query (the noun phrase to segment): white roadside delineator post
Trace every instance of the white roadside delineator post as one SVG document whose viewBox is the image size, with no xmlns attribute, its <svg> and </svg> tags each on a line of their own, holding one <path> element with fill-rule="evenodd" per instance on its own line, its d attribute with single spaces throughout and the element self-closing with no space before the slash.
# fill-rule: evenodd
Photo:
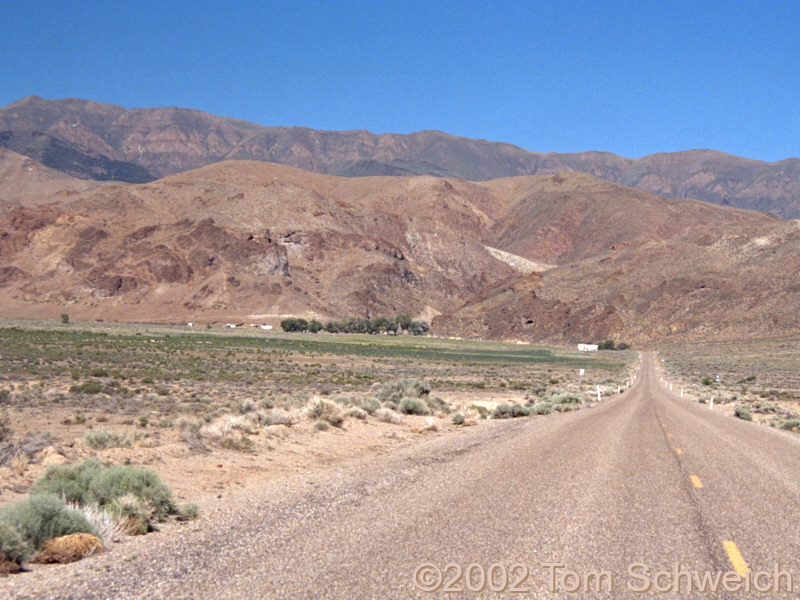
<svg viewBox="0 0 800 600">
<path fill-rule="evenodd" d="M 601 400 L 601 392 L 599 384 L 598 384 L 596 388 L 597 396 L 597 401 L 600 402 Z"/>
<path fill-rule="evenodd" d="M 709 403 L 709 408 L 710 410 L 713 409 L 714 397 L 712 396 Z"/>
</svg>

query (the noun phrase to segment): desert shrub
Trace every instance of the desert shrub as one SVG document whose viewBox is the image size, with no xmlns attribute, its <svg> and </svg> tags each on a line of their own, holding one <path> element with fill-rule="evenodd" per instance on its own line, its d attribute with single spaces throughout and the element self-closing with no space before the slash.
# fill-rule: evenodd
<svg viewBox="0 0 800 600">
<path fill-rule="evenodd" d="M 738 405 L 735 409 L 735 416 L 743 420 L 752 421 L 752 415 L 750 410 L 747 406 L 743 405 Z"/>
<path fill-rule="evenodd" d="M 95 502 L 101 506 L 109 505 L 117 498 L 128 495 L 132 495 L 152 508 L 154 517 L 159 521 L 164 520 L 168 516 L 177 513 L 177 507 L 173 499 L 170 489 L 163 483 L 155 472 L 146 468 L 126 466 L 113 466 L 101 470 L 92 478 L 87 491 L 87 499 L 91 502 Z"/>
<path fill-rule="evenodd" d="M 511 407 L 511 417 L 514 418 L 529 416 L 530 414 L 530 409 L 521 405 L 517 403 L 513 403 Z"/>
<path fill-rule="evenodd" d="M 361 420 L 366 420 L 368 417 L 368 413 L 364 410 L 358 407 L 352 407 L 346 412 L 346 416 L 354 418 Z"/>
<path fill-rule="evenodd" d="M 544 415 L 551 414 L 553 410 L 552 404 L 548 402 L 541 402 L 532 406 L 530 410 L 532 414 L 539 415 Z"/>
<path fill-rule="evenodd" d="M 64 535 L 82 532 L 97 535 L 97 532 L 82 514 L 67 507 L 62 499 L 55 495 L 45 493 L 34 495 L 13 505 L 0 509 L 0 521 L 17 532 L 24 543 L 34 550 L 39 549 L 44 541 Z"/>
<path fill-rule="evenodd" d="M 12 430 L 9 426 L 9 418 L 7 413 L 4 408 L 3 413 L 0 413 L 0 442 L 4 442 L 5 440 L 10 438 L 12 434 Z"/>
<path fill-rule="evenodd" d="M 177 520 L 182 521 L 186 521 L 196 519 L 199 513 L 199 509 L 197 505 L 193 503 L 187 503 L 180 506 L 178 512 L 177 516 Z"/>
<path fill-rule="evenodd" d="M 154 471 L 146 468 L 127 466 L 113 466 L 105 468 L 96 460 L 86 460 L 78 465 L 56 465 L 49 467 L 43 476 L 32 485 L 32 491 L 36 493 L 44 492 L 63 498 L 67 501 L 88 505 L 93 503 L 105 508 L 119 497 L 130 495 L 152 507 L 153 513 L 158 520 L 162 520 L 177 511 L 171 492 Z"/>
<path fill-rule="evenodd" d="M 62 324 L 69 324 L 69 314 L 67 313 L 63 313 L 60 315 Z"/>
<path fill-rule="evenodd" d="M 267 423 L 269 425 L 282 425 L 291 426 L 295 421 L 294 415 L 288 411 L 281 409 L 275 409 L 268 414 Z"/>
<path fill-rule="evenodd" d="M 473 410 L 478 413 L 478 414 L 481 419 L 485 419 L 489 417 L 489 412 L 487 408 L 481 405 L 472 404 L 467 409 Z"/>
<path fill-rule="evenodd" d="M 255 447 L 253 440 L 243 433 L 226 437 L 220 442 L 220 446 L 225 449 L 247 452 L 253 451 Z"/>
<path fill-rule="evenodd" d="M 510 404 L 503 403 L 497 406 L 492 413 L 492 419 L 504 419 L 512 417 L 512 408 Z"/>
<path fill-rule="evenodd" d="M 323 420 L 319 420 L 315 422 L 314 426 L 317 430 L 324 431 L 328 430 L 330 427 L 330 423 L 327 421 Z"/>
<path fill-rule="evenodd" d="M 313 419 L 325 421 L 331 425 L 339 427 L 343 424 L 345 418 L 341 408 L 336 404 L 324 399 L 319 399 L 311 405 L 307 412 L 309 417 Z"/>
<path fill-rule="evenodd" d="M 13 526 L 1 519 L 0 520 L 0 561 L 5 560 L 9 560 L 19 564 L 28 559 L 33 551 L 32 546 L 24 540 L 21 534 Z"/>
<path fill-rule="evenodd" d="M 403 397 L 398 404 L 398 411 L 404 414 L 415 415 L 429 415 L 431 412 L 426 401 L 418 397 Z"/>
<path fill-rule="evenodd" d="M 102 430 L 95 430 L 87 433 L 83 439 L 84 444 L 89 448 L 96 450 L 100 450 L 117 447 L 130 447 L 131 443 L 130 439 L 124 434 L 115 433 Z"/>
<path fill-rule="evenodd" d="M 426 396 L 430 393 L 430 387 L 428 383 L 417 379 L 403 379 L 383 384 L 378 392 L 378 398 L 385 403 L 391 403 L 398 404 L 405 397 L 419 398 Z"/>
<path fill-rule="evenodd" d="M 30 490 L 34 493 L 50 493 L 62 498 L 67 502 L 90 503 L 84 498 L 92 480 L 103 468 L 99 461 L 88 459 L 77 465 L 55 465 L 48 467 L 44 475 L 33 484 Z"/>
<path fill-rule="evenodd" d="M 570 404 L 555 404 L 552 409 L 556 412 L 569 412 L 573 410 L 574 409 L 574 405 Z"/>
<path fill-rule="evenodd" d="M 396 412 L 387 408 L 383 407 L 376 410 L 374 416 L 380 421 L 395 424 L 399 424 L 403 422 L 402 416 Z"/>
<path fill-rule="evenodd" d="M 800 419 L 796 418 L 785 419 L 779 416 L 776 416 L 769 420 L 769 425 L 780 429 L 792 431 L 796 431 L 800 430 Z"/>
<path fill-rule="evenodd" d="M 706 376 L 701 379 L 701 383 L 706 386 L 712 386 L 714 382 L 714 380 L 710 377 Z"/>
<path fill-rule="evenodd" d="M 517 403 L 510 404 L 504 403 L 496 407 L 492 414 L 492 418 L 497 419 L 516 418 L 530 415 L 530 409 Z"/>
<path fill-rule="evenodd" d="M 237 407 L 240 414 L 247 414 L 253 412 L 256 408 L 256 404 L 253 400 L 249 399 L 244 399 L 239 402 Z"/>
<path fill-rule="evenodd" d="M 201 427 L 199 431 L 199 435 L 225 449 L 241 451 L 251 451 L 254 447 L 254 442 L 246 435 L 254 433 L 253 416 L 235 415 L 222 415 L 215 420 Z"/>
<path fill-rule="evenodd" d="M 232 439 L 239 440 L 242 434 L 250 434 L 254 433 L 253 424 L 251 419 L 242 415 L 233 415 L 227 414 L 219 417 L 212 422 L 201 427 L 200 431 L 200 435 L 224 447 L 236 449 L 236 444 L 229 444 L 228 440 Z"/>
<path fill-rule="evenodd" d="M 366 399 L 357 401 L 356 404 L 357 407 L 372 415 L 379 409 L 381 405 L 379 399 L 371 397 Z"/>
<path fill-rule="evenodd" d="M 465 421 L 465 418 L 463 414 L 459 412 L 456 413 L 452 415 L 452 422 L 456 425 L 463 425 Z"/>
<path fill-rule="evenodd" d="M 579 394 L 567 392 L 567 393 L 558 394 L 550 399 L 551 402 L 555 404 L 578 404 L 582 403 L 582 398 Z"/>
<path fill-rule="evenodd" d="M 8 401 L 9 401 L 11 394 L 9 390 L 5 389 L 0 389 L 0 403 L 4 403 Z"/>
<path fill-rule="evenodd" d="M 72 393 L 95 394 L 100 393 L 103 389 L 102 382 L 95 380 L 91 380 L 80 384 L 70 386 L 69 391 Z"/>
<path fill-rule="evenodd" d="M 154 514 L 152 507 L 132 494 L 127 494 L 116 498 L 110 503 L 105 508 L 116 520 L 120 529 L 127 535 L 140 535 L 145 534 L 155 529 L 153 524 Z"/>
<path fill-rule="evenodd" d="M 198 434 L 200 429 L 201 425 L 200 421 L 190 419 L 185 417 L 181 417 L 175 422 L 175 426 L 178 430 L 183 432 L 187 432 L 194 435 Z"/>
<path fill-rule="evenodd" d="M 271 409 L 275 407 L 275 402 L 273 398 L 269 397 L 264 397 L 261 401 L 261 407 L 264 409 Z"/>
<path fill-rule="evenodd" d="M 436 396 L 429 396 L 424 399 L 427 405 L 431 412 L 439 412 L 443 413 L 448 414 L 453 410 L 449 403 L 440 398 Z"/>
<path fill-rule="evenodd" d="M 753 412 L 764 414 L 775 413 L 779 412 L 781 410 L 779 406 L 773 403 L 761 401 L 760 400 L 752 403 L 752 408 Z"/>
</svg>

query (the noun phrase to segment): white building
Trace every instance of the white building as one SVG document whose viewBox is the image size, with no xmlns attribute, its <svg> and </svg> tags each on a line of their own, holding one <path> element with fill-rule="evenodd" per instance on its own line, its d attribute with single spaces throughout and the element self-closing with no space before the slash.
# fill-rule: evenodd
<svg viewBox="0 0 800 600">
<path fill-rule="evenodd" d="M 591 352 L 598 351 L 598 345 L 596 344 L 578 344 L 578 350 L 582 352 Z"/>
</svg>

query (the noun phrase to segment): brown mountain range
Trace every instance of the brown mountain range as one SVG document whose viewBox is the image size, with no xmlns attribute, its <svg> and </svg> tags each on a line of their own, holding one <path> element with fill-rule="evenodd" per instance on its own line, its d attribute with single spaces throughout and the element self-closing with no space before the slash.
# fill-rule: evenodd
<svg viewBox="0 0 800 600">
<path fill-rule="evenodd" d="M 770 215 L 687 200 L 669 200 L 577 172 L 476 182 L 437 177 L 336 177 L 263 162 L 227 161 L 142 184 L 84 181 L 68 177 L 7 150 L 0 155 L 0 314 L 54 318 L 66 311 L 74 317 L 150 321 L 275 321 L 286 314 L 331 318 L 388 315 L 404 312 L 433 320 L 434 333 L 532 340 L 570 341 L 608 337 L 642 342 L 665 337 L 761 335 L 799 331 L 797 304 L 800 232 L 795 222 L 782 222 Z"/>
<path fill-rule="evenodd" d="M 397 175 L 436 175 L 476 181 L 523 175 L 582 172 L 662 196 L 699 199 L 718 204 L 769 211 L 783 218 L 800 218 L 800 158 L 768 163 L 705 150 L 657 154 L 634 160 L 600 152 L 565 154 L 529 152 L 513 145 L 456 137 L 432 130 L 409 134 L 373 134 L 366 131 L 325 132 L 299 127 L 269 127 L 181 108 L 132 109 L 80 99 L 45 100 L 33 95 L 0 109 L 0 145 L 35 159 L 48 166 L 82 178 L 140 183 L 225 160 L 255 160 L 289 165 L 315 172 L 351 176 Z"/>
</svg>

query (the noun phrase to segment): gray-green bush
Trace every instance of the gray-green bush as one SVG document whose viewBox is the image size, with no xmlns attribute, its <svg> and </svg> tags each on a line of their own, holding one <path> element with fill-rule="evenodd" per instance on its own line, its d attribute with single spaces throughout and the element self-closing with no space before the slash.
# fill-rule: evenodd
<svg viewBox="0 0 800 600">
<path fill-rule="evenodd" d="M 578 404 L 582 403 L 583 399 L 579 394 L 570 392 L 559 394 L 549 400 L 555 404 Z"/>
<path fill-rule="evenodd" d="M 738 405 L 735 409 L 735 416 L 743 420 L 752 421 L 752 415 L 750 410 L 747 406 L 743 405 Z"/>
<path fill-rule="evenodd" d="M 100 450 L 117 447 L 130 447 L 131 443 L 130 439 L 124 434 L 115 433 L 102 430 L 96 430 L 87 433 L 84 437 L 84 444 L 88 447 L 95 450 Z"/>
<path fill-rule="evenodd" d="M 323 399 L 319 399 L 308 410 L 309 417 L 313 419 L 324 421 L 334 426 L 339 427 L 343 424 L 345 418 L 342 409 L 336 403 Z"/>
<path fill-rule="evenodd" d="M 429 415 L 431 411 L 424 399 L 413 397 L 403 397 L 398 404 L 398 411 L 404 414 L 417 415 Z"/>
<path fill-rule="evenodd" d="M 385 403 L 399 405 L 400 401 L 405 397 L 419 398 L 426 396 L 430 393 L 430 387 L 428 383 L 417 379 L 403 379 L 383 384 L 378 392 L 378 398 Z"/>
<path fill-rule="evenodd" d="M 424 399 L 427 405 L 431 412 L 438 412 L 448 414 L 452 411 L 452 406 L 441 398 L 434 396 L 429 396 Z"/>
<path fill-rule="evenodd" d="M 169 488 L 163 483 L 155 472 L 147 468 L 127 466 L 112 466 L 105 469 L 98 461 L 86 460 L 78 465 L 57 465 L 49 467 L 43 476 L 32 485 L 32 491 L 51 493 L 66 500 L 86 504 L 95 503 L 102 507 L 111 506 L 115 499 L 127 495 L 131 495 L 150 507 L 154 518 L 161 521 L 170 515 L 176 514 L 178 510 Z"/>
<path fill-rule="evenodd" d="M 76 511 L 69 509 L 61 498 L 52 494 L 43 493 L 34 495 L 22 501 L 0 510 L 0 522 L 18 534 L 18 538 L 12 534 L 11 547 L 17 547 L 17 554 L 26 557 L 34 550 L 38 550 L 46 540 L 74 533 L 84 532 L 96 535 L 96 531 L 83 515 Z M 25 548 L 19 550 L 19 538 L 25 544 Z"/>
<path fill-rule="evenodd" d="M 377 398 L 371 397 L 356 402 L 356 406 L 361 409 L 372 415 L 379 409 L 381 405 L 380 401 Z"/>
<path fill-rule="evenodd" d="M 24 540 L 22 536 L 14 527 L 0 519 L 0 561 L 7 560 L 20 564 L 29 558 L 33 550 L 32 546 Z"/>
<path fill-rule="evenodd" d="M 537 415 L 547 415 L 552 413 L 553 409 L 552 404 L 548 402 L 541 402 L 536 404 L 531 407 L 531 413 Z"/>
</svg>

